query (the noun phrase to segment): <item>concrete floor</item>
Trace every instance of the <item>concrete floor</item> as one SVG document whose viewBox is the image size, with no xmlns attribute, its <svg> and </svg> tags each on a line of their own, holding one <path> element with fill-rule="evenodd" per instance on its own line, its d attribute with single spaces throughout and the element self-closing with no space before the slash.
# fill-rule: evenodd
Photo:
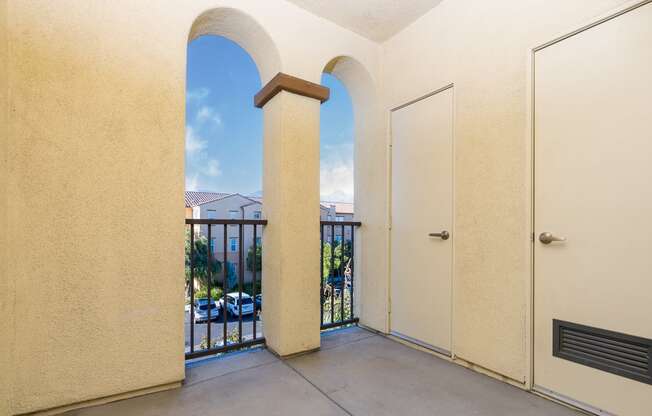
<svg viewBox="0 0 652 416">
<path fill-rule="evenodd" d="M 282 361 L 263 349 L 236 353 L 187 365 L 186 383 L 182 388 L 67 413 L 69 415 L 91 416 L 98 415 L 150 416 L 158 415 L 267 415 L 271 416 L 306 415 L 392 415 L 510 416 L 577 416 L 579 413 L 516 388 L 394 341 L 358 328 L 350 328 L 323 334 L 321 351 Z"/>
</svg>

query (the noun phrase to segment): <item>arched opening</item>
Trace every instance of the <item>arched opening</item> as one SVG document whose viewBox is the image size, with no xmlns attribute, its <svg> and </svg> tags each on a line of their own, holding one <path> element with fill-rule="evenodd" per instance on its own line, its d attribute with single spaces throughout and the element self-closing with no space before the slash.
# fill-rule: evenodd
<svg viewBox="0 0 652 416">
<path fill-rule="evenodd" d="M 387 307 L 387 289 L 388 279 L 386 258 L 368 258 L 361 253 L 362 248 L 371 252 L 382 253 L 387 251 L 387 211 L 378 208 L 387 206 L 387 178 L 377 172 L 385 172 L 386 148 L 380 107 L 374 81 L 364 66 L 353 57 L 339 56 L 329 61 L 324 68 L 322 81 L 335 87 L 331 92 L 331 100 L 337 100 L 337 94 L 347 94 L 348 102 L 340 106 L 339 121 L 334 121 L 344 131 L 345 125 L 349 136 L 348 141 L 351 151 L 351 159 L 340 158 L 340 164 L 346 160 L 346 170 L 342 167 L 329 173 L 329 163 L 322 164 L 322 186 L 330 173 L 351 189 L 348 203 L 338 207 L 343 214 L 346 208 L 348 215 L 338 215 L 335 207 L 335 226 L 323 227 L 323 242 L 331 241 L 331 253 L 322 253 L 325 258 L 329 254 L 336 258 L 340 255 L 343 259 L 339 265 L 335 260 L 333 266 L 323 264 L 326 272 L 322 273 L 322 284 L 326 286 L 327 292 L 322 292 L 322 309 L 333 310 L 333 314 L 325 313 L 324 320 L 358 318 L 364 323 L 377 328 L 386 327 Z M 324 105 L 322 109 L 321 127 L 322 137 L 322 152 L 328 152 L 325 131 L 332 115 L 323 113 L 330 110 Z M 337 221 L 361 222 L 363 227 L 340 227 L 341 238 L 337 231 Z M 344 307 L 340 304 L 338 317 L 338 296 Z M 337 289 L 338 285 L 342 288 L 344 297 Z M 331 286 L 335 289 L 328 293 Z"/>
<path fill-rule="evenodd" d="M 343 82 L 325 71 L 321 78 L 321 84 L 329 88 L 331 98 L 320 107 L 320 227 L 322 262 L 320 308 L 322 329 L 352 321 L 354 317 L 353 300 L 353 276 L 350 272 L 353 259 L 353 239 L 354 227 L 346 223 L 353 221 L 354 177 L 354 120 L 352 100 Z"/>
<path fill-rule="evenodd" d="M 234 9 L 216 9 L 205 12 L 197 18 L 190 32 L 187 54 L 186 102 L 186 193 L 186 271 L 185 344 L 186 358 L 194 358 L 265 342 L 259 313 L 262 307 L 262 232 L 264 221 L 262 194 L 263 122 L 262 111 L 253 105 L 253 98 L 262 86 L 261 80 L 278 70 L 278 54 L 270 38 L 259 25 L 248 16 Z"/>
</svg>

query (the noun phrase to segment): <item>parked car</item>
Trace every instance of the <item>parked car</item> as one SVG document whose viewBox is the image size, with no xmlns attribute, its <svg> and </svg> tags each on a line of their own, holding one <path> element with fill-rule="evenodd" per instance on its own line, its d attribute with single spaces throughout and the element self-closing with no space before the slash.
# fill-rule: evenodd
<svg viewBox="0 0 652 416">
<path fill-rule="evenodd" d="M 255 297 L 255 306 L 256 310 L 262 310 L 262 294 L 257 294 Z"/>
<path fill-rule="evenodd" d="M 242 298 L 241 300 L 239 292 L 232 292 L 227 294 L 227 301 L 226 312 L 229 316 L 234 317 L 239 316 L 239 301 L 242 305 L 242 315 L 246 315 L 253 314 L 254 310 L 254 301 L 252 297 L 246 293 L 242 293 Z M 220 300 L 220 306 L 224 311 L 224 300 L 222 297 Z"/>
<path fill-rule="evenodd" d="M 208 322 L 208 318 L 209 304 L 208 299 L 197 299 L 195 302 L 195 308 L 194 323 Z M 215 300 L 211 299 L 210 308 L 210 315 L 211 320 L 215 320 L 219 318 L 220 312 L 220 308 Z"/>
</svg>

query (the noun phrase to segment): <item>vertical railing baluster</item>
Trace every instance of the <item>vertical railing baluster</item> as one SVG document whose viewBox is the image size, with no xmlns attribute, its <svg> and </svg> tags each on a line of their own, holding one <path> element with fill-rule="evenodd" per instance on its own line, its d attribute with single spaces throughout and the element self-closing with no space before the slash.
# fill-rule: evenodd
<svg viewBox="0 0 652 416">
<path fill-rule="evenodd" d="M 254 341 L 257 338 L 256 329 L 257 314 L 256 305 L 256 276 L 257 244 L 257 226 L 255 223 L 253 226 L 253 240 L 252 273 L 252 287 L 253 313 L 252 323 L 253 329 L 253 337 Z"/>
<path fill-rule="evenodd" d="M 223 262 L 222 266 L 223 270 L 223 302 L 222 306 L 223 320 L 223 346 L 226 347 L 228 343 L 227 341 L 228 313 L 227 295 L 228 289 L 228 274 L 227 251 L 227 233 L 228 225 L 224 224 L 223 229 Z"/>
<path fill-rule="evenodd" d="M 331 224 L 331 261 L 329 274 L 330 286 L 330 322 L 333 323 L 334 321 L 334 283 L 335 279 L 334 272 L 334 265 L 335 243 L 335 229 L 333 224 Z"/>
<path fill-rule="evenodd" d="M 355 244 L 354 236 L 355 234 L 355 226 L 351 224 L 351 241 L 350 264 L 350 286 L 349 290 L 350 296 L 350 319 L 354 319 L 354 280 L 355 272 L 354 274 Z"/>
<path fill-rule="evenodd" d="M 320 223 L 320 284 L 320 325 L 324 324 L 324 273 L 323 267 L 324 255 L 324 225 Z"/>
<path fill-rule="evenodd" d="M 243 256 L 243 224 L 239 224 L 238 244 L 239 266 L 239 277 L 238 281 L 239 291 L 239 299 L 238 303 L 239 319 L 238 325 L 239 331 L 239 342 L 242 343 L 242 294 L 244 277 Z"/>
<path fill-rule="evenodd" d="M 190 353 L 194 352 L 194 327 L 195 323 L 194 316 L 195 313 L 194 308 L 194 260 L 195 254 L 194 231 L 194 224 L 190 224 L 190 282 L 189 281 L 190 288 L 190 312 L 189 321 L 190 327 Z"/>
<path fill-rule="evenodd" d="M 207 329 L 208 349 L 212 348 L 211 347 L 211 307 L 211 287 L 212 275 L 211 266 L 213 256 L 211 244 L 211 232 L 212 228 L 211 224 L 208 224 L 208 229 L 207 233 L 208 239 L 207 249 L 208 253 L 207 260 L 207 295 L 208 301 L 207 308 Z"/>
</svg>

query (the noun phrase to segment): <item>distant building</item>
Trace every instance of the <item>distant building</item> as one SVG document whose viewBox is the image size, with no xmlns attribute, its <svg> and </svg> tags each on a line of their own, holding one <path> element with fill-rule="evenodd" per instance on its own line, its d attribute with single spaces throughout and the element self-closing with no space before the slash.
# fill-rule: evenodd
<svg viewBox="0 0 652 416">
<path fill-rule="evenodd" d="M 185 198 L 186 218 L 191 219 L 264 219 L 263 201 L 261 197 L 245 196 L 238 193 L 221 193 L 185 191 Z M 215 258 L 222 262 L 226 253 L 226 260 L 239 270 L 240 260 L 239 252 L 241 245 L 238 225 L 227 225 L 226 230 L 226 251 L 225 247 L 225 227 L 221 225 L 214 225 L 211 229 L 210 243 Z M 354 214 L 353 203 L 331 202 L 320 202 L 320 220 L 340 222 L 353 221 Z M 245 225 L 243 232 L 243 244 L 244 250 L 242 256 L 245 282 L 250 282 L 253 275 L 252 271 L 246 270 L 246 255 L 253 245 L 253 225 Z M 331 241 L 331 233 L 334 229 L 335 242 L 342 240 L 342 227 L 338 225 L 331 226 L 327 225 L 324 229 L 324 241 Z M 202 235 L 208 237 L 208 228 L 205 224 L 194 228 L 196 235 Z M 257 226 L 257 246 L 262 244 L 263 226 Z M 350 227 L 344 227 L 344 240 L 350 239 L 351 231 Z M 257 279 L 261 277 L 258 272 Z"/>
</svg>

